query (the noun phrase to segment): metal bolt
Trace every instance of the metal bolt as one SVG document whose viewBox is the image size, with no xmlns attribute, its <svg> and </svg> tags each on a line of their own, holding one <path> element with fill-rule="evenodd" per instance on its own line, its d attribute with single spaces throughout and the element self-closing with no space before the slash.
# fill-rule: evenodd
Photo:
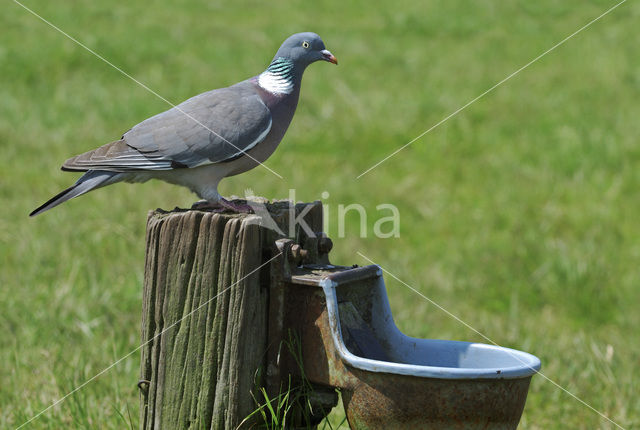
<svg viewBox="0 0 640 430">
<path fill-rule="evenodd" d="M 291 257 L 297 262 L 301 261 L 307 258 L 308 254 L 308 251 L 304 249 L 298 244 L 295 244 L 291 246 Z"/>
<path fill-rule="evenodd" d="M 333 244 L 332 240 L 328 237 L 323 236 L 319 238 L 318 245 L 318 252 L 321 254 L 328 254 L 331 250 L 333 246 Z"/>
</svg>

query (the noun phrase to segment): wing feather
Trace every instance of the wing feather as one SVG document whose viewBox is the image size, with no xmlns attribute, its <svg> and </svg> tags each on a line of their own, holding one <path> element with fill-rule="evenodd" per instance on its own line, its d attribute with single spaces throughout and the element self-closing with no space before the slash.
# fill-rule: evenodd
<svg viewBox="0 0 640 430">
<path fill-rule="evenodd" d="M 239 157 L 265 139 L 271 129 L 272 119 L 269 110 L 256 93 L 251 83 L 246 81 L 228 88 L 207 92 L 194 97 L 169 110 L 147 119 L 126 132 L 121 139 L 67 160 L 63 165 L 63 170 L 84 170 L 97 169 L 122 172 L 141 170 L 169 170 L 177 167 L 193 167 L 222 162 Z"/>
</svg>

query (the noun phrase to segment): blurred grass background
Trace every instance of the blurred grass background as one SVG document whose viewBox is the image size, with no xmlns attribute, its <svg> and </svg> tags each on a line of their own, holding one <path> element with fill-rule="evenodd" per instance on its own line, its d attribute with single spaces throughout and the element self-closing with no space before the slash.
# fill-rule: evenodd
<svg viewBox="0 0 640 430">
<path fill-rule="evenodd" d="M 311 30 L 320 34 L 341 65 L 315 64 L 306 72 L 298 113 L 282 145 L 267 164 L 286 178 L 282 180 L 261 168 L 222 183 L 222 195 L 242 195 L 247 187 L 268 198 L 286 198 L 293 187 L 299 200 L 312 201 L 329 191 L 329 234 L 337 234 L 337 204 L 360 203 L 368 210 L 368 238 L 359 237 L 358 216 L 350 213 L 345 238 L 336 241 L 333 262 L 367 264 L 355 253 L 362 252 L 500 344 L 531 352 L 542 358 L 543 373 L 627 429 L 640 427 L 640 287 L 640 195 L 640 60 L 638 53 L 640 6 L 630 1 L 359 180 L 357 175 L 615 4 L 611 1 L 438 1 L 350 2 L 86 1 L 51 2 L 32 0 L 27 5 L 174 103 L 209 89 L 225 86 L 263 71 L 283 39 L 294 32 Z M 58 169 L 64 159 L 117 138 L 131 126 L 168 106 L 9 0 L 0 16 L 0 145 L 3 163 L 0 179 L 0 333 L 0 428 L 14 428 L 138 345 L 146 210 L 190 205 L 196 198 L 186 190 L 155 181 L 141 185 L 118 185 L 91 193 L 32 220 L 26 214 L 76 179 Z M 30 424 L 27 428 L 114 428 L 138 427 L 137 353 Z M 521 429 L 614 428 L 610 423 L 537 375 L 533 380 Z M 387 276 L 391 305 L 400 329 L 413 336 L 479 341 L 483 339 Z M 401 211 L 401 238 L 375 239 L 372 228 L 381 203 L 394 203 Z M 340 422 L 340 410 L 331 419 Z"/>
</svg>

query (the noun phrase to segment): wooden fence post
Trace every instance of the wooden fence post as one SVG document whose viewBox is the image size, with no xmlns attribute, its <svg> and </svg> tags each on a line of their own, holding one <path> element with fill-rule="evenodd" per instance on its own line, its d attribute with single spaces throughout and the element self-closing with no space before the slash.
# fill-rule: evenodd
<svg viewBox="0 0 640 430">
<path fill-rule="evenodd" d="M 270 357 L 273 353 L 268 353 L 270 324 L 269 320 L 271 277 L 269 260 L 275 256 L 275 240 L 283 235 L 256 222 L 260 216 L 243 214 L 218 214 L 209 212 L 176 210 L 169 212 L 158 210 L 150 212 L 147 223 L 145 276 L 143 297 L 141 374 L 139 385 L 141 392 L 141 429 L 178 429 L 197 428 L 234 430 L 256 409 L 258 396 L 256 387 L 264 386 Z M 318 202 L 297 205 L 291 211 L 289 201 L 265 205 L 273 221 L 286 235 L 292 217 L 306 211 L 304 219 L 314 233 L 322 230 L 322 205 Z M 296 227 L 294 240 L 300 244 L 307 237 L 303 229 Z M 250 427 L 251 419 L 241 427 Z"/>
</svg>

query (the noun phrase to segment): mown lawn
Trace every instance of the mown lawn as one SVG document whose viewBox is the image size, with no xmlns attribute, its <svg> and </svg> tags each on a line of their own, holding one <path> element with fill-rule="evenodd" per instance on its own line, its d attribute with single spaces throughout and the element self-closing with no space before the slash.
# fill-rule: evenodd
<svg viewBox="0 0 640 430">
<path fill-rule="evenodd" d="M 261 168 L 222 183 L 221 193 L 243 195 L 246 188 L 269 198 L 286 198 L 293 187 L 299 200 L 322 200 L 329 205 L 329 232 L 335 239 L 334 262 L 366 264 L 360 251 L 501 345 L 529 351 L 541 358 L 545 375 L 626 429 L 640 427 L 640 272 L 640 58 L 638 54 L 640 5 L 629 1 L 360 179 L 356 176 L 617 3 L 613 1 L 475 1 L 313 2 L 121 1 L 105 2 L 28 0 L 29 7 L 174 103 L 206 90 L 228 85 L 262 71 L 283 39 L 293 32 L 311 30 L 320 34 L 341 65 L 316 64 L 307 71 L 298 112 L 283 144 L 267 164 L 285 178 L 280 179 Z M 138 345 L 146 213 L 149 209 L 191 205 L 195 197 L 186 190 L 155 181 L 142 185 L 118 185 L 92 193 L 31 220 L 27 213 L 76 179 L 57 169 L 66 158 L 112 140 L 138 122 L 167 108 L 166 104 L 11 1 L 5 1 L 0 19 L 0 147 L 3 163 L 0 176 L 0 428 L 15 428 Z M 140 358 L 135 354 L 24 428 L 137 428 L 138 422 L 137 378 Z M 616 426 L 538 375 L 533 380 L 521 429 L 612 428 Z M 389 277 L 387 281 L 392 308 L 401 330 L 414 336 L 480 341 L 484 339 Z M 373 238 L 377 204 L 396 204 L 401 214 L 400 238 Z M 367 237 L 360 237 L 357 215 L 350 213 L 344 238 L 337 238 L 337 206 L 356 202 L 368 209 Z M 342 419 L 338 410 L 331 416 L 334 423 Z"/>
</svg>

